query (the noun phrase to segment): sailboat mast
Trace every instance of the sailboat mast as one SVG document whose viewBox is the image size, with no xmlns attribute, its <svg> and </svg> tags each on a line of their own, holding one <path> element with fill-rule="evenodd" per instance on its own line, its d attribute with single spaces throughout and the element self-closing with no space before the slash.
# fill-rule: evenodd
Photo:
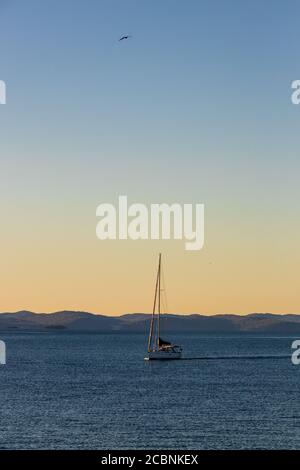
<svg viewBox="0 0 300 470">
<path fill-rule="evenodd" d="M 155 291 L 153 308 L 152 313 L 150 328 L 148 342 L 148 351 L 149 353 L 151 349 L 152 337 L 153 337 L 154 321 L 155 313 L 157 301 L 157 294 L 159 289 L 160 289 L 159 285 L 160 269 L 160 264 L 159 262 L 159 266 L 156 279 Z"/>
<path fill-rule="evenodd" d="M 159 254 L 159 258 L 158 277 L 158 320 L 157 333 L 158 349 L 160 346 L 160 319 L 161 301 L 161 254 Z"/>
</svg>

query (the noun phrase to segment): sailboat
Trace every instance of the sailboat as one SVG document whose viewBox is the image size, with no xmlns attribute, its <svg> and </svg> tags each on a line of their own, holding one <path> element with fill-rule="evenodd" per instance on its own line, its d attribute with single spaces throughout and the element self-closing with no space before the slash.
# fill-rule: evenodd
<svg viewBox="0 0 300 470">
<path fill-rule="evenodd" d="M 159 259 L 157 275 L 156 280 L 154 300 L 152 315 L 151 319 L 149 335 L 148 342 L 148 354 L 145 358 L 145 360 L 168 360 L 181 359 L 182 351 L 181 347 L 172 343 L 168 341 L 163 340 L 160 335 L 161 333 L 161 264 L 161 254 L 159 254 Z"/>
</svg>

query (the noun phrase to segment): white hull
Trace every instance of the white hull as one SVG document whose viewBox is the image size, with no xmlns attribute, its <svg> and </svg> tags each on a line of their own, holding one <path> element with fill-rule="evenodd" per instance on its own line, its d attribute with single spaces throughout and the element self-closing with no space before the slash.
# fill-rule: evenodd
<svg viewBox="0 0 300 470">
<path fill-rule="evenodd" d="M 147 354 L 149 355 L 145 357 L 145 360 L 172 360 L 181 359 L 182 355 L 181 351 L 171 351 L 163 350 L 160 350 L 156 351 L 152 351 Z"/>
</svg>

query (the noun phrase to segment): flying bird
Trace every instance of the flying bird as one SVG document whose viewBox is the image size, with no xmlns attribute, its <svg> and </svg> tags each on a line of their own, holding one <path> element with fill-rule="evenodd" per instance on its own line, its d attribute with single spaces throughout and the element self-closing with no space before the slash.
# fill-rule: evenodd
<svg viewBox="0 0 300 470">
<path fill-rule="evenodd" d="M 125 36 L 121 36 L 119 39 L 119 41 L 124 41 L 122 40 L 128 39 L 132 37 L 131 35 L 123 35 Z"/>
</svg>

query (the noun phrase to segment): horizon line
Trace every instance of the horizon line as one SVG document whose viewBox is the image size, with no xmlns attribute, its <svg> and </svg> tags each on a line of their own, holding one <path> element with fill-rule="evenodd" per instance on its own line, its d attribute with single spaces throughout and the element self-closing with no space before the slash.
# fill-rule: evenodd
<svg viewBox="0 0 300 470">
<path fill-rule="evenodd" d="M 113 315 L 109 315 L 104 313 L 100 313 L 92 312 L 85 310 L 70 310 L 66 309 L 53 311 L 49 312 L 39 312 L 23 309 L 25 310 L 7 311 L 1 311 L 0 315 L 9 314 L 28 313 L 36 315 L 52 315 L 60 313 L 79 313 L 91 315 L 109 317 L 107 318 L 116 317 L 120 317 L 128 315 L 140 315 L 151 316 L 153 312 L 130 312 L 117 314 Z M 296 315 L 300 315 L 300 312 L 275 313 L 271 312 L 254 312 L 242 313 L 216 313 L 212 314 L 198 313 L 184 313 L 164 312 L 160 315 L 180 316 L 184 317 L 195 316 L 214 317 L 219 316 L 242 316 L 244 317 L 254 315 L 272 315 L 277 316 Z"/>
</svg>

